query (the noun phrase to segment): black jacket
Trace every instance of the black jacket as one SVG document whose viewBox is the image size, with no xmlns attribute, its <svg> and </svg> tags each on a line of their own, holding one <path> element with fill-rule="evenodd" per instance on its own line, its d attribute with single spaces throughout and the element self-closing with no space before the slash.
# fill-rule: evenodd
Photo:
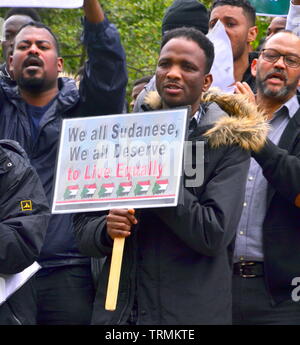
<svg viewBox="0 0 300 345">
<path fill-rule="evenodd" d="M 0 78 L 2 79 L 8 83 L 12 84 L 13 86 L 15 83 L 10 77 L 7 71 L 7 70 L 6 66 L 7 67 L 6 63 L 2 63 L 4 64 L 0 65 Z"/>
<path fill-rule="evenodd" d="M 292 291 L 295 287 L 292 283 L 293 278 L 300 277 L 300 109 L 289 122 L 281 137 L 278 146 L 274 145 L 269 139 L 265 146 L 259 153 L 253 154 L 254 157 L 263 169 L 263 173 L 268 182 L 267 210 L 263 226 L 263 240 L 265 275 L 266 284 L 275 304 L 284 300 L 291 299 Z"/>
<path fill-rule="evenodd" d="M 139 214 L 139 225 L 134 228 L 130 237 L 126 239 L 117 308 L 115 312 L 104 311 L 104 307 L 112 244 L 106 233 L 105 216 L 100 218 L 90 213 L 83 219 L 78 216 L 75 228 L 82 252 L 95 256 L 103 255 L 108 257 L 99 284 L 96 296 L 92 322 L 98 324 L 125 324 L 133 305 L 135 292 L 137 295 L 137 302 L 139 314 L 139 324 L 159 325 L 164 324 L 231 324 L 231 274 L 233 242 L 242 207 L 242 200 L 249 160 L 249 156 L 238 147 L 225 147 L 215 150 L 205 147 L 205 178 L 202 186 L 193 190 L 183 189 L 183 204 L 173 208 L 142 210 Z M 203 139 L 199 130 L 194 140 Z M 232 193 L 238 187 L 239 193 Z"/>
<path fill-rule="evenodd" d="M 87 47 L 89 58 L 85 65 L 84 74 L 78 91 L 74 80 L 66 78 L 59 78 L 59 93 L 41 120 L 39 132 L 35 141 L 32 136 L 31 129 L 31 123 L 26 111 L 26 104 L 22 99 L 17 88 L 6 82 L 0 83 L 0 138 L 4 138 L 17 140 L 25 150 L 40 177 L 50 205 L 52 201 L 52 191 L 57 148 L 59 138 L 61 121 L 65 117 L 69 117 L 93 115 L 103 115 L 122 112 L 125 94 L 125 88 L 127 80 L 125 56 L 116 28 L 105 19 L 103 23 L 93 24 L 85 21 L 84 42 Z M 67 265 L 89 263 L 90 259 L 82 256 L 79 252 L 75 242 L 72 227 L 71 214 L 51 216 L 49 226 L 39 260 L 43 266 L 52 267 Z"/>
<path fill-rule="evenodd" d="M 27 157 L 23 149 L 16 142 L 0 140 L 0 145 L 0 278 L 4 275 L 19 273 L 29 266 L 38 259 L 41 250 L 50 216 L 48 202 L 45 195 L 40 181 L 35 171 L 31 166 Z M 30 280 L 13 294 L 7 301 L 0 305 L 0 324 L 35 324 L 35 305 L 34 301 L 35 297 Z M 32 207 L 22 209 L 23 202 L 29 202 Z"/>
<path fill-rule="evenodd" d="M 76 233 L 81 251 L 92 256 L 107 256 L 96 295 L 92 322 L 98 324 L 126 324 L 136 296 L 138 311 L 138 324 L 160 325 L 165 324 L 231 324 L 231 284 L 233 243 L 242 208 L 247 173 L 249 166 L 249 152 L 234 144 L 235 140 L 225 130 L 225 121 L 233 121 L 229 118 L 220 118 L 221 124 L 210 125 L 218 118 L 216 106 L 212 103 L 201 120 L 200 125 L 189 137 L 193 144 L 200 140 L 205 140 L 204 165 L 204 182 L 200 187 L 188 189 L 182 186 L 179 205 L 175 207 L 155 209 L 138 210 L 139 224 L 133 228 L 131 236 L 126 239 L 117 308 L 114 312 L 104 310 L 107 283 L 112 249 L 112 240 L 107 236 L 105 217 L 94 213 L 74 216 Z M 211 136 L 207 143 L 207 129 L 217 130 L 213 136 L 219 144 L 215 146 Z M 243 129 L 242 119 L 236 119 L 234 127 Z M 226 96 L 222 104 L 228 107 L 230 96 Z M 231 145 L 221 144 L 231 140 Z M 252 138 L 249 133 L 244 138 Z M 242 117 L 247 112 L 241 111 Z"/>
</svg>

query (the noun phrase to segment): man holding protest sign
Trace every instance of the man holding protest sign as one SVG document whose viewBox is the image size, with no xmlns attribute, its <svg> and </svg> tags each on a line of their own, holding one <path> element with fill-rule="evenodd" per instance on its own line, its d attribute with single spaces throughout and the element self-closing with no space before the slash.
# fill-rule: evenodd
<svg viewBox="0 0 300 345">
<path fill-rule="evenodd" d="M 92 256 L 107 257 L 101 277 L 96 296 L 92 322 L 96 324 L 173 324 L 231 324 L 231 272 L 233 242 L 242 207 L 243 194 L 249 162 L 249 149 L 257 150 L 263 145 L 266 134 L 266 125 L 260 113 L 244 99 L 237 95 L 222 95 L 212 92 L 204 94 L 201 105 L 200 95 L 210 87 L 213 78 L 209 73 L 214 57 L 214 49 L 212 44 L 204 34 L 194 28 L 180 28 L 167 32 L 163 39 L 156 74 L 156 84 L 158 93 L 149 94 L 148 103 L 151 109 L 170 109 L 191 104 L 190 132 L 189 139 L 192 144 L 193 152 L 191 161 L 185 158 L 185 176 L 182 182 L 178 206 L 138 210 L 124 209 L 111 209 L 106 217 L 95 213 L 75 215 L 75 230 L 82 251 Z M 117 307 L 114 312 L 105 310 L 104 305 L 113 240 L 121 237 L 126 239 Z M 197 144 L 201 141 L 205 141 L 204 158 L 204 182 L 191 186 L 190 168 L 197 162 L 196 175 L 201 164 L 197 160 Z M 214 101 L 231 113 L 232 117 L 227 116 Z"/>
<path fill-rule="evenodd" d="M 121 113 L 124 102 L 125 88 L 127 78 L 124 52 L 116 28 L 110 24 L 97 0 L 85 0 L 83 6 L 85 15 L 83 40 L 88 52 L 88 56 L 79 90 L 77 88 L 74 81 L 66 78 L 58 78 L 58 74 L 63 68 L 63 60 L 60 56 L 58 43 L 51 30 L 40 23 L 31 23 L 21 28 L 15 38 L 12 55 L 9 63 L 10 73 L 17 84 L 17 89 L 2 81 L 0 85 L 0 137 L 18 140 L 29 156 L 40 177 L 49 200 L 51 202 L 56 155 L 61 119 L 65 117 Z M 71 215 L 56 215 L 51 217 L 39 262 L 43 267 L 37 275 L 38 324 L 89 324 L 92 306 L 94 298 L 94 288 L 90 268 L 90 259 L 81 255 L 77 249 L 72 228 Z"/>
</svg>

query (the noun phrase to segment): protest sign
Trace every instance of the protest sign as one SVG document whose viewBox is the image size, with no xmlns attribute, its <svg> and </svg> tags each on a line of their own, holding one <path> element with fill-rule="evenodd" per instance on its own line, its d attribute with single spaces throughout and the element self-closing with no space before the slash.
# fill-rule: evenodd
<svg viewBox="0 0 300 345">
<path fill-rule="evenodd" d="M 290 2 L 289 0 L 249 0 L 252 5 L 256 10 L 256 14 L 262 16 L 287 16 L 289 8 Z"/>
<path fill-rule="evenodd" d="M 211 31 L 207 35 L 214 45 L 215 51 L 215 58 L 210 72 L 213 76 L 212 87 L 217 87 L 224 92 L 229 93 L 234 93 L 234 83 L 235 85 L 233 62 L 233 57 L 231 43 L 224 26 L 219 19 Z"/>
<path fill-rule="evenodd" d="M 0 305 L 4 303 L 8 298 L 20 288 L 39 270 L 41 266 L 36 262 L 34 262 L 34 263 L 25 269 L 21 272 L 14 274 L 1 274 L 0 272 Z"/>
<path fill-rule="evenodd" d="M 83 6 L 83 0 L 62 0 L 64 1 L 58 0 L 1 0 L 0 3 L 0 7 L 26 7 L 47 8 L 78 8 Z"/>
<path fill-rule="evenodd" d="M 63 120 L 57 161 L 56 176 L 52 209 L 52 213 L 64 213 L 103 210 L 114 208 L 139 208 L 173 206 L 177 205 L 180 178 L 182 171 L 183 148 L 188 114 L 188 108 L 163 111 L 68 119 Z"/>
</svg>

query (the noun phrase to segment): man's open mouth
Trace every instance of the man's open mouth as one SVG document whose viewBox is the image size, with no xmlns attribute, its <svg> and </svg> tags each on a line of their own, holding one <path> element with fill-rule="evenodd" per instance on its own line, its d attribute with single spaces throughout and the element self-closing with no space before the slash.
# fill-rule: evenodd
<svg viewBox="0 0 300 345">
<path fill-rule="evenodd" d="M 286 78 L 284 74 L 280 73 L 271 73 L 273 74 L 269 74 L 266 79 L 267 80 L 273 79 L 274 80 L 279 80 L 285 82 L 287 78 Z"/>
<path fill-rule="evenodd" d="M 26 59 L 24 63 L 24 68 L 31 67 L 41 67 L 43 66 L 43 62 L 38 58 L 31 57 L 31 58 Z"/>
</svg>

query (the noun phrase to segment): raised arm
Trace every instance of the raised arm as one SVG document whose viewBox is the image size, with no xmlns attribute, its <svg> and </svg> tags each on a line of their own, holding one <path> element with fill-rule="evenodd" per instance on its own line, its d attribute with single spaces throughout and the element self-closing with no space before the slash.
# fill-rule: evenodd
<svg viewBox="0 0 300 345">
<path fill-rule="evenodd" d="M 91 23 L 92 23 L 96 24 L 104 21 L 105 17 L 103 10 L 101 6 L 98 1 L 99 0 L 85 0 L 84 3 L 83 7 L 86 19 Z"/>
<path fill-rule="evenodd" d="M 121 43 L 118 31 L 113 24 L 111 24 L 105 16 L 101 6 L 97 0 L 85 0 L 84 5 L 84 10 L 85 16 L 84 23 L 83 44 L 87 47 L 88 60 L 86 61 L 82 80 L 80 84 L 80 100 L 76 109 L 74 110 L 75 116 L 98 115 L 102 115 L 122 113 L 125 97 L 127 78 L 127 74 L 125 53 Z"/>
</svg>

